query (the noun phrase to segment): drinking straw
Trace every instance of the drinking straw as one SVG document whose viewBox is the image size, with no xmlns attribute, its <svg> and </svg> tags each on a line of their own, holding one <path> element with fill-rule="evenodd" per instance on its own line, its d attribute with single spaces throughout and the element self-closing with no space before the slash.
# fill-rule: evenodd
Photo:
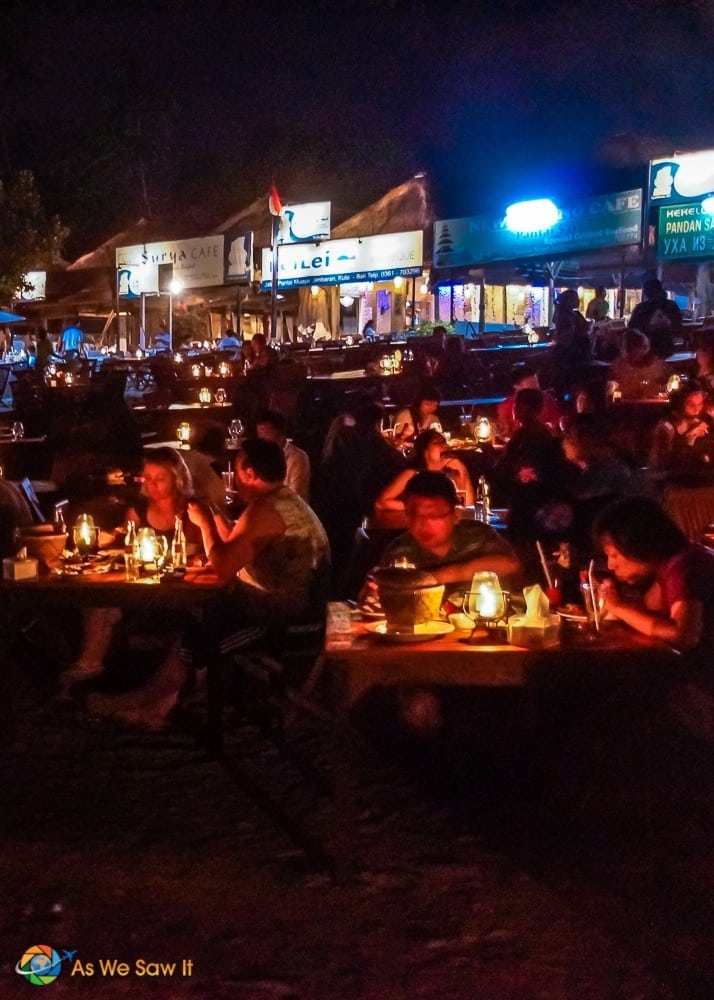
<svg viewBox="0 0 714 1000">
<path fill-rule="evenodd" d="M 588 585 L 589 585 L 593 611 L 594 620 L 596 631 L 600 631 L 600 625 L 598 603 L 597 592 L 595 586 L 593 574 L 594 564 L 594 559 L 591 559 L 588 568 Z"/>
<path fill-rule="evenodd" d="M 542 544 L 539 540 L 536 540 L 536 545 L 548 588 L 553 589 L 553 582 L 545 556 Z"/>
</svg>

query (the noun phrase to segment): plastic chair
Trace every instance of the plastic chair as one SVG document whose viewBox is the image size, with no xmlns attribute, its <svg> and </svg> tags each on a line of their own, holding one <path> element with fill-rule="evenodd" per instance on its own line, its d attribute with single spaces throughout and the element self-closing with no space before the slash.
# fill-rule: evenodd
<svg viewBox="0 0 714 1000">
<path fill-rule="evenodd" d="M 669 484 L 665 487 L 663 499 L 663 507 L 689 539 L 700 542 L 706 528 L 714 521 L 714 483 L 690 486 Z"/>
</svg>

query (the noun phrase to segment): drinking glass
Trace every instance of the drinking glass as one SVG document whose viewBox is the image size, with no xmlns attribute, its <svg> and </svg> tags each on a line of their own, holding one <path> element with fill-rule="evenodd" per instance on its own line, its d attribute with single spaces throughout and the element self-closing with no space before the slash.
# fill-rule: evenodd
<svg viewBox="0 0 714 1000">
<path fill-rule="evenodd" d="M 242 421 L 239 419 L 234 419 L 229 423 L 228 430 L 228 435 L 231 442 L 234 445 L 238 443 L 244 432 L 244 427 Z"/>
<path fill-rule="evenodd" d="M 548 569 L 550 584 L 546 578 L 545 582 L 545 592 L 550 604 L 551 610 L 556 610 L 562 603 L 562 593 L 560 577 L 560 572 L 561 568 L 558 563 L 548 562 Z"/>
<path fill-rule="evenodd" d="M 592 588 L 588 581 L 582 581 L 580 584 L 580 589 L 587 618 L 587 635 L 588 639 L 595 639 L 600 632 L 603 612 L 603 606 L 604 602 L 601 596 L 597 582 L 594 580 Z"/>
<path fill-rule="evenodd" d="M 169 553 L 169 547 L 167 538 L 163 535 L 156 535 L 156 568 L 155 579 L 160 580 L 162 571 L 167 561 Z"/>
<path fill-rule="evenodd" d="M 124 553 L 125 569 L 125 577 L 126 581 L 131 582 L 137 581 L 140 577 L 140 564 L 138 556 L 133 547 L 128 550 Z"/>
</svg>

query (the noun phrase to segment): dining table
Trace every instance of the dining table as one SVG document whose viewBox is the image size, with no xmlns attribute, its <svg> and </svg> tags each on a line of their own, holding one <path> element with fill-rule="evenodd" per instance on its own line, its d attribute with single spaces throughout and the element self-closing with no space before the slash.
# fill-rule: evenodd
<svg viewBox="0 0 714 1000">
<path fill-rule="evenodd" d="M 338 878 L 347 877 L 360 861 L 354 848 L 357 809 L 355 775 L 359 735 L 352 722 L 353 709 L 375 688 L 450 688 L 511 689 L 519 702 L 521 716 L 537 721 L 544 702 L 556 692 L 579 686 L 582 693 L 599 684 L 626 685 L 631 692 L 643 691 L 678 671 L 682 657 L 660 641 L 646 637 L 615 621 L 602 622 L 598 631 L 590 624 L 563 621 L 557 641 L 545 647 L 508 644 L 499 630 L 493 630 L 493 639 L 443 622 L 417 636 L 407 630 L 393 631 L 382 620 L 364 621 L 356 611 L 348 636 L 327 636 L 322 669 L 327 674 L 333 720 L 334 816 L 331 853 Z"/>
<path fill-rule="evenodd" d="M 222 664 L 215 630 L 210 627 L 223 608 L 230 588 L 207 567 L 188 567 L 184 573 L 167 573 L 161 576 L 149 575 L 136 580 L 127 580 L 122 564 L 123 553 L 116 553 L 112 560 L 107 552 L 105 559 L 81 564 L 71 563 L 64 568 L 61 563 L 50 572 L 44 571 L 36 579 L 15 580 L 3 578 L 0 583 L 0 713 L 3 717 L 2 726 L 5 740 L 13 729 L 15 676 L 12 653 L 13 643 L 28 615 L 41 613 L 42 608 L 70 608 L 117 607 L 126 612 L 178 612 L 197 624 L 201 640 L 201 656 L 206 666 L 207 717 L 205 743 L 210 752 L 218 755 L 222 752 L 223 710 Z"/>
<path fill-rule="evenodd" d="M 52 446 L 45 434 L 24 434 L 20 437 L 14 437 L 3 427 L 0 431 L 0 465 L 5 476 L 12 479 L 20 479 L 26 476 L 39 477 L 50 469 Z"/>
</svg>

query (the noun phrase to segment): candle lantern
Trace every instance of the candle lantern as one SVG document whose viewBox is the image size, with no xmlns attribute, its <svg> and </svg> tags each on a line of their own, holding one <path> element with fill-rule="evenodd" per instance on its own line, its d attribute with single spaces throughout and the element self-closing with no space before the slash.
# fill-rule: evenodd
<svg viewBox="0 0 714 1000">
<path fill-rule="evenodd" d="M 539 336 L 538 331 L 530 327 L 527 327 L 527 339 L 530 346 L 535 346 L 539 341 Z"/>
<path fill-rule="evenodd" d="M 71 386 L 73 384 L 74 380 L 74 376 L 72 372 L 67 372 L 65 375 L 65 383 L 67 386 Z"/>
<path fill-rule="evenodd" d="M 199 402 L 203 405 L 207 405 L 211 403 L 212 399 L 212 394 L 210 389 L 204 386 L 199 391 Z"/>
<path fill-rule="evenodd" d="M 173 357 L 174 361 L 179 364 L 183 362 L 183 356 L 180 352 L 176 352 Z"/>
<path fill-rule="evenodd" d="M 149 528 L 142 528 L 137 534 L 135 544 L 135 550 L 136 556 L 140 563 L 145 566 L 152 566 L 155 564 L 157 555 L 157 537 L 153 529 Z"/>
<path fill-rule="evenodd" d="M 96 552 L 98 548 L 98 530 L 95 525 L 92 516 L 86 513 L 83 513 L 78 516 L 73 529 L 73 539 L 79 555 L 86 556 Z"/>
<path fill-rule="evenodd" d="M 198 364 L 193 364 L 191 368 L 191 372 L 193 377 L 198 378 L 202 375 L 202 366 Z"/>
<path fill-rule="evenodd" d="M 474 434 L 475 439 L 480 443 L 485 443 L 491 440 L 492 430 L 490 420 L 484 416 L 478 416 L 475 422 Z"/>
<path fill-rule="evenodd" d="M 471 590 L 464 595 L 464 611 L 467 616 L 475 621 L 495 623 L 504 618 L 506 607 L 505 596 L 501 588 L 499 579 L 496 573 L 488 571 L 479 571 L 474 574 L 471 586 Z"/>
<path fill-rule="evenodd" d="M 144 357 L 144 353 L 142 349 L 138 347 L 135 353 L 135 357 L 139 360 L 140 360 Z"/>
<path fill-rule="evenodd" d="M 677 391 L 681 388 L 682 381 L 682 377 L 676 373 L 669 376 L 666 383 L 666 389 L 668 394 Z"/>
<path fill-rule="evenodd" d="M 225 361 L 219 363 L 218 367 L 218 371 L 219 375 L 223 378 L 230 376 L 230 365 Z"/>
<path fill-rule="evenodd" d="M 168 544 L 165 536 L 156 534 L 152 528 L 143 528 L 137 533 L 134 545 L 134 555 L 141 572 L 145 575 L 153 575 L 158 578 L 167 556 Z"/>
<path fill-rule="evenodd" d="M 176 434 L 181 448 L 188 449 L 190 445 L 190 440 L 192 431 L 190 423 L 185 422 L 181 422 L 177 428 Z"/>
</svg>

